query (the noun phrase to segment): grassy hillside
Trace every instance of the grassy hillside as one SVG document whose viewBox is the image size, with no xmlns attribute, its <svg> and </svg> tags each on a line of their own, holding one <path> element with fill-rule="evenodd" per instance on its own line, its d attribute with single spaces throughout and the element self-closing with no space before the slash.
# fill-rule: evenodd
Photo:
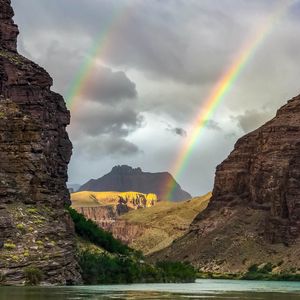
<svg viewBox="0 0 300 300">
<path fill-rule="evenodd" d="M 157 196 L 154 194 L 146 194 L 135 192 L 103 192 L 81 191 L 83 192 L 72 193 L 71 196 L 72 205 L 74 208 L 79 207 L 91 207 L 109 205 L 117 205 L 122 197 L 123 201 L 124 200 L 128 207 L 132 208 L 136 208 L 137 203 L 143 203 L 147 207 L 151 206 L 157 202 Z"/>
<path fill-rule="evenodd" d="M 170 202 L 158 202 L 155 206 L 145 209 L 132 211 L 120 217 L 120 219 L 132 224 L 137 224 L 145 227 L 145 232 L 132 243 L 129 246 L 135 249 L 140 250 L 146 255 L 155 252 L 164 248 L 171 244 L 176 239 L 186 233 L 189 226 L 196 215 L 207 207 L 211 194 L 211 192 L 203 196 L 191 199 L 187 201 L 178 203 Z"/>
</svg>

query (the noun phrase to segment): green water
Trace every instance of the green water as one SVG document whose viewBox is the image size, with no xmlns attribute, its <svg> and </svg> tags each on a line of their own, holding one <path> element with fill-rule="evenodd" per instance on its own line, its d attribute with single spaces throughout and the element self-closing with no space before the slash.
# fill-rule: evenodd
<svg viewBox="0 0 300 300">
<path fill-rule="evenodd" d="M 46 287 L 42 288 L 16 287 L 4 287 L 0 288 L 0 300 L 74 300 L 89 299 L 93 300 L 124 299 L 136 300 L 173 299 L 207 299 L 211 300 L 226 299 L 245 299 L 268 300 L 293 300 L 300 299 L 300 282 L 275 282 L 253 281 L 214 280 L 213 280 L 197 280 L 196 283 L 188 284 L 143 284 L 121 285 L 86 286 L 66 287 Z"/>
</svg>

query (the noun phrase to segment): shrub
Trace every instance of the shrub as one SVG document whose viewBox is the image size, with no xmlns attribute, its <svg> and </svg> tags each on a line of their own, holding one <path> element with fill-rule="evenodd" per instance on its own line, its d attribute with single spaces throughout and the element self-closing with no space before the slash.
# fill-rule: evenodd
<svg viewBox="0 0 300 300">
<path fill-rule="evenodd" d="M 251 265 L 248 269 L 248 272 L 252 272 L 250 273 L 257 272 L 258 271 L 258 267 L 257 264 L 255 264 Z"/>
<path fill-rule="evenodd" d="M 26 285 L 35 286 L 35 285 L 39 285 L 42 279 L 42 272 L 38 268 L 32 267 L 28 267 L 24 269 L 25 277 L 26 281 Z"/>
<path fill-rule="evenodd" d="M 68 209 L 75 225 L 75 230 L 78 235 L 84 239 L 89 241 L 103 248 L 109 252 L 114 253 L 122 254 L 124 255 L 133 252 L 129 247 L 113 237 L 111 233 L 107 232 L 100 228 L 98 226 L 94 221 L 88 220 L 81 214 L 80 214 L 75 210 L 69 207 Z"/>
<path fill-rule="evenodd" d="M 17 224 L 16 228 L 22 232 L 24 234 L 26 231 L 24 224 Z"/>
<path fill-rule="evenodd" d="M 16 248 L 16 245 L 12 243 L 4 243 L 4 248 L 10 250 L 12 250 Z"/>
<path fill-rule="evenodd" d="M 150 283 L 151 282 L 194 282 L 196 277 L 196 271 L 191 265 L 174 262 L 163 262 L 153 265 L 139 261 L 134 258 L 121 256 L 110 256 L 105 254 L 93 253 L 87 250 L 80 253 L 79 258 L 79 262 L 82 272 L 82 277 L 85 284 L 108 284 L 144 282 Z"/>
<path fill-rule="evenodd" d="M 161 261 L 156 264 L 156 266 L 160 271 L 161 274 L 162 272 L 164 282 L 191 282 L 195 280 L 196 278 L 197 272 L 191 264 L 187 263 L 176 262 L 168 261 Z"/>
<path fill-rule="evenodd" d="M 272 272 L 273 268 L 273 265 L 269 262 L 267 263 L 260 269 L 259 270 L 260 273 L 267 273 L 265 274 Z"/>
</svg>

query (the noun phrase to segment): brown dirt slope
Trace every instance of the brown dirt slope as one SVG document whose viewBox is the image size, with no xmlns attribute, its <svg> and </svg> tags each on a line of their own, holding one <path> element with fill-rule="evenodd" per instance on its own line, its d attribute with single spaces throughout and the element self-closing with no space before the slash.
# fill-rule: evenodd
<svg viewBox="0 0 300 300">
<path fill-rule="evenodd" d="M 129 243 L 130 246 L 138 250 L 140 250 L 146 255 L 164 248 L 171 244 L 175 239 L 185 234 L 196 215 L 207 207 L 211 194 L 210 192 L 207 195 L 179 203 L 165 202 L 160 202 L 155 206 L 142 210 L 132 211 L 120 217 L 120 221 L 123 221 L 127 224 L 138 226 L 142 229 L 142 233 Z"/>
</svg>

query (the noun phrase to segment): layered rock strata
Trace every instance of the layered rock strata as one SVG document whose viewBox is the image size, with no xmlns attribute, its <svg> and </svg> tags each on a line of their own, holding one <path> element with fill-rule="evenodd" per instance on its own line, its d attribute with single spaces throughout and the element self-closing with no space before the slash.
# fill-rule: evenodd
<svg viewBox="0 0 300 300">
<path fill-rule="evenodd" d="M 64 211 L 64 205 L 70 203 L 68 191 L 66 187 L 67 175 L 67 167 L 73 149 L 65 128 L 69 124 L 70 116 L 62 96 L 51 91 L 52 79 L 45 70 L 17 53 L 17 41 L 18 29 L 13 20 L 13 12 L 10 0 L 0 0 L 0 282 L 7 284 L 23 284 L 26 280 L 26 268 L 37 269 L 42 275 L 42 282 L 56 284 L 63 284 L 81 282 L 75 257 L 74 236 L 73 226 L 68 214 Z"/>
<path fill-rule="evenodd" d="M 197 216 L 193 222 L 188 233 L 167 249 L 155 255 L 153 259 L 184 259 L 190 261 L 195 265 L 203 270 L 226 272 L 237 272 L 244 271 L 252 264 L 268 262 L 279 265 L 278 270 L 290 271 L 288 269 L 300 269 L 299 259 L 300 251 L 299 242 L 300 230 L 300 95 L 291 100 L 277 112 L 276 117 L 258 129 L 239 139 L 229 157 L 217 167 L 212 199 L 207 210 Z"/>
<path fill-rule="evenodd" d="M 125 211 L 120 212 L 116 207 L 110 206 L 99 206 L 97 207 L 77 207 L 75 208 L 78 212 L 82 214 L 88 219 L 92 220 L 101 228 L 112 233 L 114 237 L 118 239 L 127 244 L 131 243 L 137 238 L 142 235 L 144 231 L 144 227 L 137 224 L 131 224 L 128 222 L 118 219 Z"/>
</svg>

